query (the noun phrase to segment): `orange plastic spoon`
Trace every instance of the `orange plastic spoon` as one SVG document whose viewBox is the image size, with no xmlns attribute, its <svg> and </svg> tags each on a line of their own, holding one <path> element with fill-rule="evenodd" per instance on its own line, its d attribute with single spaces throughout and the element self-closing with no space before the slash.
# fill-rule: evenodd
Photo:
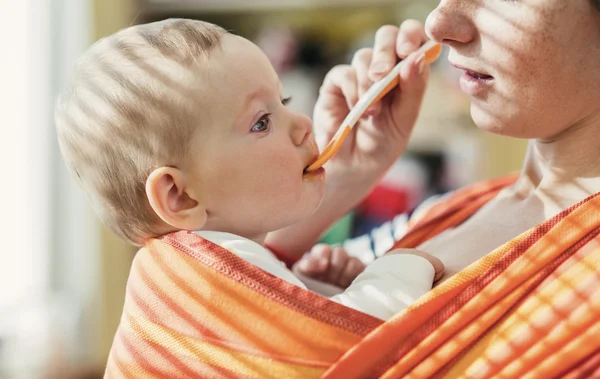
<svg viewBox="0 0 600 379">
<path fill-rule="evenodd" d="M 314 162 L 306 168 L 306 172 L 315 171 L 321 167 L 338 152 L 351 130 L 367 109 L 377 102 L 398 85 L 400 69 L 404 61 L 401 61 L 383 78 L 372 85 L 360 99 L 349 113 L 332 139 Z M 432 41 L 428 41 L 413 54 L 424 53 L 426 63 L 430 64 L 439 58 L 442 50 L 442 46 Z"/>
</svg>

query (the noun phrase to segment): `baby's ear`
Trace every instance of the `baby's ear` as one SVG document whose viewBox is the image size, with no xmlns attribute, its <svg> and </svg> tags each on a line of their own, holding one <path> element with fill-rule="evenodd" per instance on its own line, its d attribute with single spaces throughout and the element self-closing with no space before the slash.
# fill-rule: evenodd
<svg viewBox="0 0 600 379">
<path fill-rule="evenodd" d="M 206 210 L 200 199 L 193 198 L 198 196 L 188 187 L 189 183 L 184 172 L 176 168 L 170 167 L 162 167 L 155 170 L 151 173 L 146 181 L 146 195 L 153 210 L 164 222 L 171 226 L 181 230 L 200 230 L 205 224 L 207 220 L 207 215 Z"/>
</svg>

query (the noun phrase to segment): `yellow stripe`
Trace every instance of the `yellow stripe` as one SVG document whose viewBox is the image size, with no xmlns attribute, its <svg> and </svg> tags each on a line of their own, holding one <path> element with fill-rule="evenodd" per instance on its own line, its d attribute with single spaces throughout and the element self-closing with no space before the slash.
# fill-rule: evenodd
<svg viewBox="0 0 600 379">
<path fill-rule="evenodd" d="M 437 297 L 458 287 L 460 287 L 478 277 L 491 267 L 511 249 L 528 236 L 528 231 L 519 236 L 470 265 L 466 268 L 438 286 L 434 288 L 416 302 L 411 305 L 408 309 L 418 307 L 428 302 Z"/>
<path fill-rule="evenodd" d="M 537 317 L 543 317 L 541 312 L 552 312 L 553 303 L 558 303 L 563 296 L 573 296 L 573 289 L 575 285 L 592 276 L 597 274 L 593 267 L 600 267 L 598 262 L 600 249 L 596 249 L 595 251 L 570 268 L 536 295 L 531 297 L 495 328 L 489 331 L 453 368 L 446 376 L 450 378 L 466 378 L 479 371 L 489 363 L 490 356 L 503 350 L 511 350 L 510 342 L 512 338 L 530 327 L 532 322 Z M 544 341 L 551 339 L 553 334 L 546 335 Z"/>
<path fill-rule="evenodd" d="M 597 350 L 600 344 L 600 322 L 596 322 L 594 325 L 585 330 L 585 333 L 559 349 L 552 352 L 552 354 L 548 354 L 547 358 L 537 367 L 528 371 L 519 379 L 530 379 L 554 377 L 558 371 L 556 365 L 558 356 L 562 362 L 567 362 L 574 363 L 580 361 Z M 596 301 L 596 306 L 600 305 Z"/>
<path fill-rule="evenodd" d="M 462 346 L 470 344 L 478 338 L 482 333 L 482 329 L 486 330 L 502 316 L 506 311 L 521 295 L 521 287 L 512 292 L 502 300 L 492 306 L 478 317 L 476 321 L 464 326 L 460 331 L 449 340 L 431 353 L 426 359 L 412 370 L 408 376 L 410 378 L 425 378 L 433 376 L 438 370 L 442 362 L 445 364 L 455 358 Z M 421 344 L 426 344 L 438 334 L 443 328 L 452 328 L 452 325 L 444 324 L 424 340 Z M 406 359 L 410 359 L 415 352 L 414 350 L 406 354 Z M 524 284 L 522 288 L 526 288 L 534 278 Z M 393 377 L 393 373 L 385 377 Z"/>
<path fill-rule="evenodd" d="M 162 379 L 147 371 L 140 365 L 127 349 L 124 344 L 120 339 L 115 339 L 111 352 L 111 355 L 108 362 L 107 367 L 113 366 L 113 370 L 117 372 L 120 375 L 115 375 L 104 379 L 115 378 L 131 378 L 140 377 L 152 379 Z M 156 367 L 161 365 L 157 363 L 157 359 L 153 359 L 153 363 Z M 165 364 L 160 368 L 170 366 L 169 364 Z M 124 333 L 121 329 L 118 333 Z M 158 357 L 158 359 L 162 361 L 162 357 Z"/>
<path fill-rule="evenodd" d="M 177 356 L 183 356 L 204 362 L 208 364 L 226 369 L 240 375 L 263 378 L 267 377 L 282 378 L 317 378 L 324 372 L 325 368 L 316 368 L 279 362 L 272 359 L 245 354 L 193 339 L 183 335 L 176 334 L 168 329 L 144 319 L 131 317 L 127 315 L 122 321 L 121 327 L 131 329 L 145 340 L 159 344 Z"/>
<path fill-rule="evenodd" d="M 165 263 L 182 281 L 193 287 L 193 297 L 181 289 L 160 269 L 152 256 L 146 251 L 139 251 L 137 264 L 146 271 L 154 283 L 170 300 L 178 305 L 195 318 L 201 324 L 209 326 L 217 333 L 237 341 L 245 341 L 255 347 L 288 355 L 292 354 L 300 359 L 331 363 L 362 338 L 358 335 L 301 314 L 253 291 L 244 285 L 236 282 L 213 270 L 199 264 L 196 260 L 169 246 L 163 245 L 160 249 L 160 259 L 165 259 Z M 144 283 L 139 282 L 139 295 L 145 294 L 146 299 L 162 299 L 156 293 L 149 295 Z M 133 301 L 125 305 L 132 314 L 144 314 L 133 306 Z M 163 307 L 156 310 L 163 315 L 175 314 L 169 309 Z M 191 331 L 192 325 L 180 323 L 179 325 Z M 314 338 L 315 333 L 319 335 L 318 339 Z"/>
</svg>

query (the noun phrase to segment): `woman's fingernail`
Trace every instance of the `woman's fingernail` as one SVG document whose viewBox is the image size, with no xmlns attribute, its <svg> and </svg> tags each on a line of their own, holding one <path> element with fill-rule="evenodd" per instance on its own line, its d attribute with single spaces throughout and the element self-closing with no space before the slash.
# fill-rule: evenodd
<svg viewBox="0 0 600 379">
<path fill-rule="evenodd" d="M 376 63 L 372 66 L 371 71 L 375 74 L 381 74 L 385 73 L 391 69 L 391 66 L 387 63 L 383 62 L 379 62 L 377 63 Z"/>
<path fill-rule="evenodd" d="M 426 62 L 425 61 L 425 54 L 421 54 L 417 59 L 416 62 L 418 74 L 421 75 L 423 74 Z"/>
</svg>

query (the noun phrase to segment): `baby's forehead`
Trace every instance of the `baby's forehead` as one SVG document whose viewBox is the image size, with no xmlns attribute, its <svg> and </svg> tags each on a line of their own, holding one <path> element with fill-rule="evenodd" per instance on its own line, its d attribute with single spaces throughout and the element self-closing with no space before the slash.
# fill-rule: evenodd
<svg viewBox="0 0 600 379">
<path fill-rule="evenodd" d="M 220 47 L 211 54 L 207 68 L 213 72 L 213 78 L 236 85 L 240 85 L 245 84 L 250 86 L 265 85 L 270 85 L 279 81 L 278 77 L 270 62 L 266 56 L 256 45 L 244 38 L 233 35 L 225 35 L 222 40 Z"/>
<path fill-rule="evenodd" d="M 141 49 L 135 52 L 135 56 L 129 56 L 126 51 L 119 51 L 109 41 L 105 41 L 105 46 L 96 46 L 97 58 L 91 60 L 96 65 L 102 65 L 102 70 L 94 70 L 103 86 L 111 83 L 118 85 L 118 78 L 127 78 L 130 83 L 127 87 L 146 88 L 142 92 L 150 96 L 161 94 L 187 108 L 195 108 L 199 111 L 208 111 L 212 108 L 220 113 L 235 103 L 239 104 L 249 95 L 263 95 L 273 91 L 281 91 L 279 79 L 268 59 L 258 47 L 244 38 L 225 33 L 216 47 L 206 54 L 202 54 L 186 62 L 175 60 L 161 54 L 150 54 Z"/>
</svg>

